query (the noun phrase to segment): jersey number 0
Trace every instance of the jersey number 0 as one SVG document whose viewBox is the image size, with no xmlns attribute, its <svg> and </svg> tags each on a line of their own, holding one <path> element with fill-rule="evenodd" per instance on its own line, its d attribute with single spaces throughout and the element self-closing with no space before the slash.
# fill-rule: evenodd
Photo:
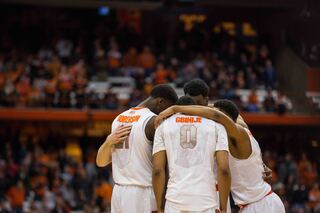
<svg viewBox="0 0 320 213">
<path fill-rule="evenodd" d="M 197 128 L 193 125 L 183 125 L 180 129 L 180 146 L 185 149 L 192 149 L 196 146 L 197 142 Z"/>
</svg>

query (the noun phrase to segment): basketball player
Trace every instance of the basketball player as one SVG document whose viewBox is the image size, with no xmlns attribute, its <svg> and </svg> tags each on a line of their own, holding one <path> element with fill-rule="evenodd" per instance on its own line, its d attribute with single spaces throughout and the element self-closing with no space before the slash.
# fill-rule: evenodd
<svg viewBox="0 0 320 213">
<path fill-rule="evenodd" d="M 185 95 L 191 97 L 197 105 L 208 106 L 209 96 L 209 88 L 208 86 L 203 80 L 199 79 L 195 79 L 186 83 L 183 88 Z"/>
<path fill-rule="evenodd" d="M 112 171 L 115 184 L 113 191 L 111 205 L 111 213 L 150 213 L 157 210 L 156 204 L 152 187 L 152 143 L 155 131 L 154 123 L 155 115 L 177 102 L 178 97 L 173 88 L 168 85 L 157 85 L 152 91 L 150 97 L 136 107 L 130 109 L 118 115 L 112 124 L 112 132 L 116 134 L 123 140 L 118 139 L 111 140 L 112 138 L 107 139 L 103 145 L 99 149 L 96 160 L 98 167 L 103 167 L 112 162 Z M 125 135 L 131 129 L 129 136 Z M 121 126 L 131 126 L 129 127 L 118 128 Z"/>
<path fill-rule="evenodd" d="M 208 106 L 209 96 L 209 86 L 201 79 L 193 79 L 185 84 L 183 89 L 186 96 L 191 97 L 197 105 L 206 106 Z M 227 209 L 227 213 L 231 213 L 231 206 L 229 201 L 228 200 Z M 218 191 L 218 185 L 216 188 L 217 188 Z"/>
<path fill-rule="evenodd" d="M 197 105 L 206 106 L 208 106 L 209 94 L 209 88 L 208 86 L 203 80 L 199 79 L 195 79 L 188 82 L 184 85 L 184 91 L 185 95 L 191 97 Z M 269 183 L 271 183 L 272 179 L 272 170 L 269 168 L 264 164 L 263 163 L 264 169 L 264 171 L 262 175 L 265 181 Z M 237 119 L 237 124 L 238 124 L 247 129 L 249 128 L 241 116 L 240 114 Z M 228 212 L 232 212 L 229 206 L 228 208 Z"/>
<path fill-rule="evenodd" d="M 157 202 L 158 208 L 166 213 L 179 213 L 192 212 L 205 213 L 226 212 L 228 196 L 230 191 L 230 174 L 228 160 L 228 144 L 226 131 L 222 125 L 210 120 L 201 117 L 193 116 L 188 116 L 180 114 L 175 114 L 160 125 L 157 129 L 155 134 L 153 150 L 153 186 Z M 169 173 L 169 178 L 167 186 L 165 209 L 164 204 L 163 196 L 165 192 L 166 163 L 168 163 Z M 193 101 L 190 97 L 181 97 L 178 102 L 184 101 L 187 104 Z M 216 181 L 218 181 L 220 198 L 220 203 L 217 195 L 216 186 Z"/>
<path fill-rule="evenodd" d="M 219 100 L 214 103 L 214 108 L 199 106 L 173 106 L 161 113 L 156 120 L 156 123 L 161 122 L 162 119 L 176 113 L 182 113 L 197 116 L 202 116 L 220 123 L 225 127 L 228 135 L 228 139 L 230 154 L 229 159 L 232 182 L 231 180 L 231 193 L 236 205 L 240 208 L 240 212 L 245 213 L 284 213 L 285 211 L 284 206 L 279 197 L 271 191 L 271 186 L 263 180 L 262 174 L 264 171 L 260 148 L 258 143 L 252 135 L 249 130 L 238 124 L 236 122 L 239 115 L 239 110 L 233 102 L 226 100 Z"/>
</svg>

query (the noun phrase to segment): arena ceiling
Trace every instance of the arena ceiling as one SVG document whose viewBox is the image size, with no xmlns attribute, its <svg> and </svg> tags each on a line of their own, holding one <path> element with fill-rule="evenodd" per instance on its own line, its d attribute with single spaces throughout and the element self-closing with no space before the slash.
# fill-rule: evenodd
<svg viewBox="0 0 320 213">
<path fill-rule="evenodd" d="M 156 9 L 163 6 L 172 5 L 182 6 L 185 4 L 189 6 L 209 6 L 216 7 L 214 6 L 248 7 L 258 7 L 281 8 L 298 8 L 303 6 L 307 2 L 313 1 L 314 0 L 305 1 L 297 0 L 0 0 L 1 3 L 17 4 L 38 5 L 54 6 L 71 7 L 84 7 L 89 8 L 101 6 L 108 6 L 112 8 L 124 8 L 122 7 L 130 8 L 151 9 Z"/>
</svg>

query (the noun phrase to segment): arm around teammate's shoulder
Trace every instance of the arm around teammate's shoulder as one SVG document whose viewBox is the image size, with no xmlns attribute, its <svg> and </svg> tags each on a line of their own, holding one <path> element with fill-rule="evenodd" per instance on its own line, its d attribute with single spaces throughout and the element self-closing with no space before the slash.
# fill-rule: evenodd
<svg viewBox="0 0 320 213">
<path fill-rule="evenodd" d="M 175 113 L 181 113 L 189 115 L 200 116 L 217 122 L 221 124 L 226 128 L 227 132 L 230 137 L 237 137 L 239 132 L 239 130 L 235 122 L 225 114 L 217 109 L 215 108 L 208 107 L 204 106 L 193 105 L 187 106 L 180 106 L 176 105 L 171 107 L 160 113 L 156 120 L 156 125 L 157 125 L 164 119 L 170 116 Z"/>
<path fill-rule="evenodd" d="M 114 146 L 117 144 L 122 142 L 127 139 L 129 135 L 131 130 L 131 126 L 119 126 L 118 128 L 107 137 L 105 141 L 100 147 L 97 153 L 96 161 L 96 165 L 99 167 L 102 167 L 107 166 L 110 162 L 111 164 L 112 156 L 112 151 L 114 150 Z"/>
</svg>

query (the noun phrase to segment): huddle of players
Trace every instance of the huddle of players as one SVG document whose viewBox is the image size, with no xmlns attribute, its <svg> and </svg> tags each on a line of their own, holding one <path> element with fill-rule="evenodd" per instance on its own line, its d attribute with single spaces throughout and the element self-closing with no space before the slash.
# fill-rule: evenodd
<svg viewBox="0 0 320 213">
<path fill-rule="evenodd" d="M 271 187 L 263 178 L 264 168 L 259 145 L 240 116 L 237 107 L 229 100 L 219 100 L 215 102 L 214 107 L 208 107 L 208 97 L 209 89 L 205 82 L 197 78 L 187 83 L 184 87 L 185 96 L 179 99 L 173 88 L 168 85 L 158 85 L 152 91 L 150 97 L 137 106 L 119 114 L 112 124 L 112 132 L 98 150 L 96 162 L 98 166 L 103 167 L 112 162 L 112 171 L 115 184 L 112 195 L 111 208 L 111 213 L 148 213 L 155 212 L 176 213 L 198 212 L 204 213 L 229 212 L 228 205 L 228 198 L 230 190 L 236 205 L 240 208 L 240 212 L 257 213 L 281 213 L 285 212 L 283 204 L 278 196 L 272 192 Z"/>
</svg>

